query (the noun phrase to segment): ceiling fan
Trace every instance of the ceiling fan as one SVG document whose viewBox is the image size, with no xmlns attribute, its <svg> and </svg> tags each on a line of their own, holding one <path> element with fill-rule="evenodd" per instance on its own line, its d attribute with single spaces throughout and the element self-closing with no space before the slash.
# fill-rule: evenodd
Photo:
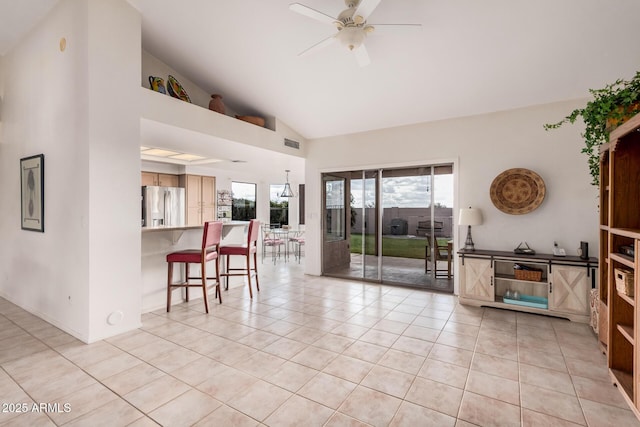
<svg viewBox="0 0 640 427">
<path fill-rule="evenodd" d="M 376 32 L 403 30 L 415 30 L 421 28 L 421 24 L 368 24 L 367 19 L 382 0 L 344 0 L 347 7 L 336 18 L 299 3 L 293 3 L 289 5 L 290 10 L 316 20 L 336 27 L 337 33 L 301 52 L 298 56 L 306 55 L 329 45 L 336 41 L 340 42 L 355 54 L 356 60 L 361 67 L 370 64 L 370 58 L 364 45 L 364 41 L 367 35 Z"/>
</svg>

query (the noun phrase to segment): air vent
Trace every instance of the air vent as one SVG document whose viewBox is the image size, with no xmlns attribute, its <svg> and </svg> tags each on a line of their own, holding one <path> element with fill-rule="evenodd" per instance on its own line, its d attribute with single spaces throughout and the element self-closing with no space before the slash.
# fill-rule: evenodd
<svg viewBox="0 0 640 427">
<path fill-rule="evenodd" d="M 286 138 L 284 140 L 284 145 L 292 148 L 299 149 L 300 147 L 300 143 L 296 141 Z"/>
</svg>

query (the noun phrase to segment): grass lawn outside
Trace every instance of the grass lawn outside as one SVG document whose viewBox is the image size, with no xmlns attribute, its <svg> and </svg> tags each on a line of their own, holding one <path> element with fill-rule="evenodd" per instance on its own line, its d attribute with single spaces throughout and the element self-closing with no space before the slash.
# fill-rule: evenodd
<svg viewBox="0 0 640 427">
<path fill-rule="evenodd" d="M 427 244 L 426 238 L 418 238 L 405 236 L 389 237 L 382 236 L 382 255 L 387 256 L 408 258 L 425 259 L 425 247 Z M 362 234 L 351 234 L 351 253 L 362 253 Z M 375 254 L 375 240 L 373 235 L 366 235 L 365 244 L 365 251 L 367 255 L 371 255 Z M 447 242 L 447 238 L 439 238 L 438 241 Z"/>
</svg>

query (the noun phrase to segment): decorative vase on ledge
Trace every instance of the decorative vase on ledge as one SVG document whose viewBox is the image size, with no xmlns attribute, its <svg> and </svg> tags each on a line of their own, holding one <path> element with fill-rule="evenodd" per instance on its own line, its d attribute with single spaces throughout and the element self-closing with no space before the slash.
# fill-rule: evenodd
<svg viewBox="0 0 640 427">
<path fill-rule="evenodd" d="M 223 114 L 225 114 L 225 107 L 222 98 L 222 96 L 218 94 L 212 94 L 211 97 L 212 98 L 209 103 L 209 109 L 216 112 Z"/>
<path fill-rule="evenodd" d="M 149 75 L 151 76 L 148 77 L 151 89 L 158 92 L 165 94 L 166 94 L 166 91 L 164 81 L 161 77 L 157 77 Z"/>
</svg>

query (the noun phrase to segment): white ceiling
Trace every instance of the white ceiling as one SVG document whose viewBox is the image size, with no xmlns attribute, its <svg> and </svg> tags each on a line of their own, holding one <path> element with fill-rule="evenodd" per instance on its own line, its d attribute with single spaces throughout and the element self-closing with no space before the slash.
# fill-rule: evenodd
<svg viewBox="0 0 640 427">
<path fill-rule="evenodd" d="M 210 93 L 221 93 L 229 107 L 246 113 L 275 116 L 309 139 L 483 113 L 588 96 L 588 88 L 598 88 L 619 78 L 631 78 L 640 67 L 637 34 L 640 0 L 546 0 L 524 1 L 502 0 L 384 0 L 369 17 L 369 23 L 420 23 L 422 31 L 405 34 L 371 34 L 365 42 L 372 64 L 360 69 L 350 53 L 337 43 L 309 56 L 297 57 L 298 53 L 332 34 L 333 28 L 290 11 L 288 5 L 295 0 L 128 0 L 142 13 L 143 47 Z M 0 28 L 0 54 L 4 54 L 56 2 L 52 0 L 0 0 L 0 16 L 7 17 Z M 345 8 L 344 0 L 298 0 L 304 4 L 334 17 Z"/>
</svg>

